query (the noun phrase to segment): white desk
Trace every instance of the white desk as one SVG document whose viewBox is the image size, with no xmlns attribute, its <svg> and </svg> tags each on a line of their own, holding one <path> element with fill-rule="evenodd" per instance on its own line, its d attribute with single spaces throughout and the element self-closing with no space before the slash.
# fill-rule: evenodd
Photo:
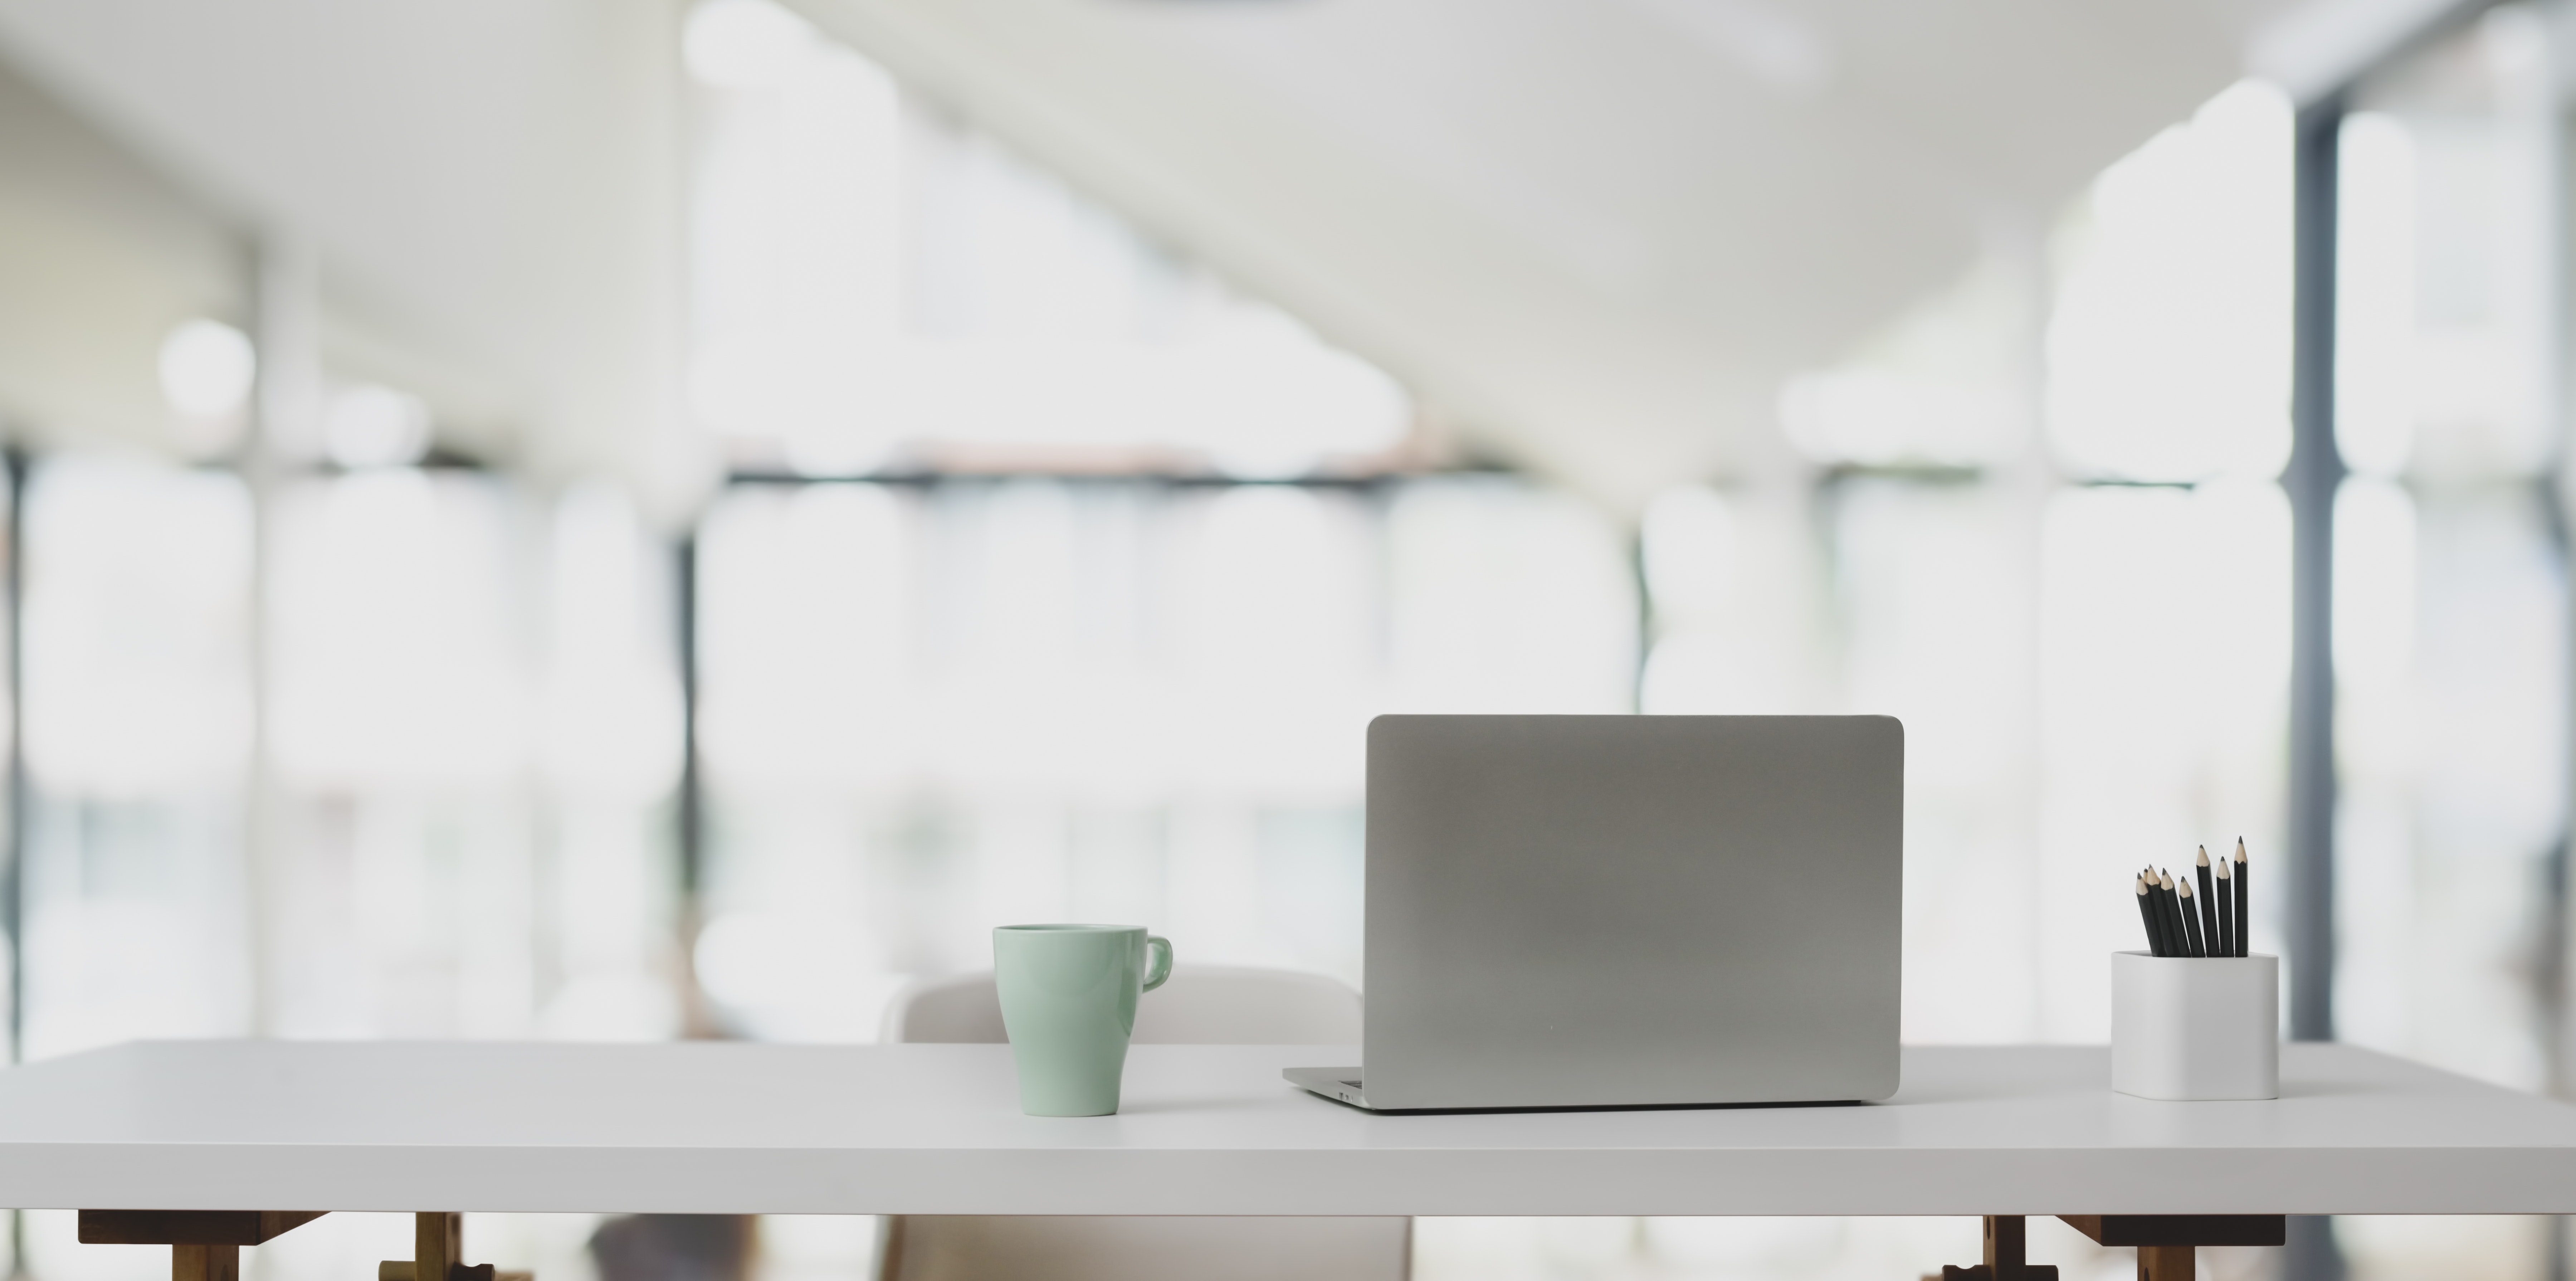
<svg viewBox="0 0 2576 1281">
<path fill-rule="evenodd" d="M 1906 1051 L 1902 1092 L 1884 1105 L 1534 1114 L 1370 1115 L 1310 1096 L 1279 1079 L 1282 1066 L 1356 1061 L 1349 1048 L 1141 1046 L 1132 1053 L 1123 1115 L 1045 1120 L 1018 1113 L 1007 1047 L 932 1045 L 832 1048 L 715 1044 L 620 1046 L 265 1042 L 133 1045 L 0 1072 L 0 1205 L 83 1209 L 1101 1214 L 1564 1215 L 1595 1214 L 1926 1215 L 2576 1212 L 2576 1109 L 2344 1046 L 2285 1046 L 2280 1101 L 2161 1104 L 2111 1094 L 2101 1048 L 1919 1048 Z"/>
</svg>

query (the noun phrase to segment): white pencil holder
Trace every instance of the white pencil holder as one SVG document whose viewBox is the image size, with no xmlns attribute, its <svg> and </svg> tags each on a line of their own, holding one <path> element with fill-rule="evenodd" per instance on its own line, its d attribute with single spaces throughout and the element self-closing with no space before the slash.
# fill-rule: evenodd
<svg viewBox="0 0 2576 1281">
<path fill-rule="evenodd" d="M 2272 1099 L 2278 1097 L 2278 958 L 2271 956 L 2200 958 L 2156 957 L 2146 952 L 2118 952 L 2113 955 L 2112 1089 L 2147 1099 L 2187 1101 Z"/>
</svg>

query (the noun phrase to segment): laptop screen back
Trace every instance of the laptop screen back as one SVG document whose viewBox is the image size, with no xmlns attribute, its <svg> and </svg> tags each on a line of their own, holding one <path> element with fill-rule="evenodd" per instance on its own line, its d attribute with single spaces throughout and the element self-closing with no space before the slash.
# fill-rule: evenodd
<svg viewBox="0 0 2576 1281">
<path fill-rule="evenodd" d="M 1879 1099 L 1895 1092 L 1898 1070 L 1903 728 L 1890 717 L 1389 716 L 1373 721 L 1368 738 L 1365 1089 L 1372 1108 L 1552 1107 Z"/>
</svg>

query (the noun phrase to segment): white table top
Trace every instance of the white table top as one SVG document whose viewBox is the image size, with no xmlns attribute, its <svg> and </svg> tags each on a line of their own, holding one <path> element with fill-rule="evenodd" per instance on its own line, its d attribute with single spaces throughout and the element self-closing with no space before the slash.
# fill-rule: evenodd
<svg viewBox="0 0 2576 1281">
<path fill-rule="evenodd" d="M 130 1045 L 0 1072 L 0 1205 L 31 1208 L 856 1213 L 1421 1214 L 2576 1213 L 2576 1109 L 2347 1046 L 2286 1045 L 2279 1101 L 2178 1104 L 2111 1094 L 2106 1050 L 2086 1047 L 1908 1048 L 1900 1094 L 1878 1105 L 1522 1114 L 1371 1115 L 1305 1094 L 1279 1079 L 1281 1067 L 1355 1062 L 1349 1047 L 1137 1046 L 1129 1062 L 1125 1111 L 1114 1118 L 1042 1119 L 1019 1114 L 1007 1047 L 201 1042 Z"/>
</svg>

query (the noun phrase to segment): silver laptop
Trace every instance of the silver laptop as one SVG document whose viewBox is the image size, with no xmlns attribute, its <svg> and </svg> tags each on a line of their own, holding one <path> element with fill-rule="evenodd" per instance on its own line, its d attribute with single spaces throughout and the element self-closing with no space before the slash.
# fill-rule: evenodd
<svg viewBox="0 0 2576 1281">
<path fill-rule="evenodd" d="M 1377 1111 L 1638 1107 L 1880 1100 L 1898 1088 L 1903 729 L 1888 716 L 1388 716 L 1370 724 L 1367 763 L 1364 1067 L 1291 1068 L 1288 1080 L 1332 1099 Z"/>
</svg>

